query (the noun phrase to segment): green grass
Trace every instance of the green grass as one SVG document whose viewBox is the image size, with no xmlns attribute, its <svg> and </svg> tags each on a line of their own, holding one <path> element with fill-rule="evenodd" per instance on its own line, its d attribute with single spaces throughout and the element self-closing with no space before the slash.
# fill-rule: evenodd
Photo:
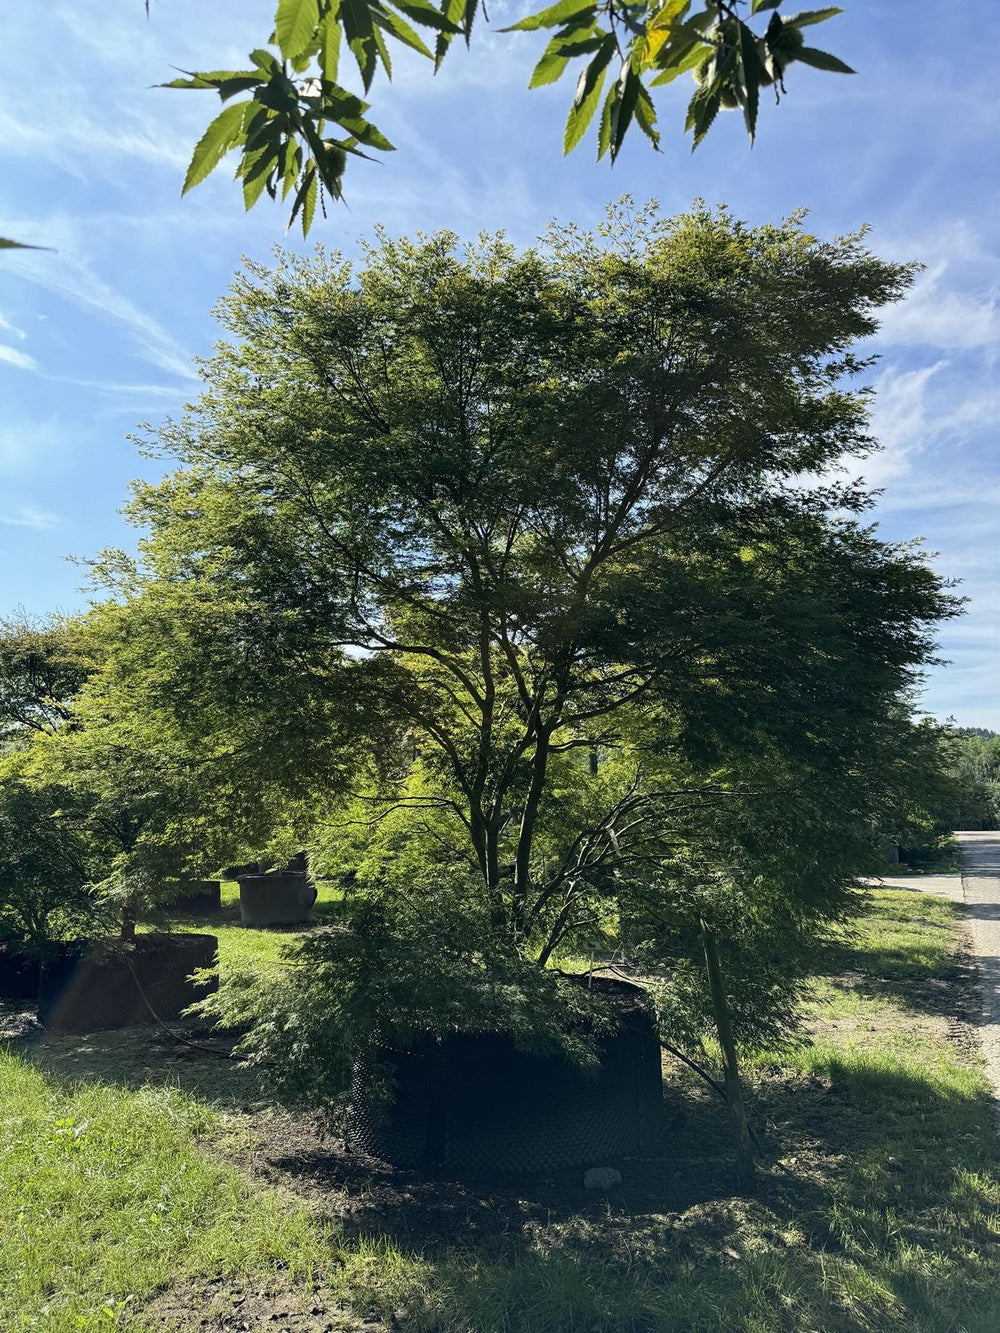
<svg viewBox="0 0 1000 1333">
<path fill-rule="evenodd" d="M 270 970 L 281 965 L 288 946 L 303 934 L 303 930 L 292 928 L 277 928 L 266 930 L 242 927 L 239 923 L 239 890 L 236 881 L 222 881 L 222 909 L 221 913 L 200 917 L 166 915 L 169 929 L 182 932 L 205 932 L 217 935 L 219 942 L 219 965 L 221 976 L 232 970 Z M 313 929 L 337 918 L 341 897 L 341 891 L 331 885 L 320 885 L 308 929 Z"/>
<path fill-rule="evenodd" d="M 98 1084 L 67 1090 L 18 1058 L 2 1052 L 0 1068 L 0 1326 L 7 1332 L 42 1329 L 49 1333 L 111 1328 L 127 1317 L 130 1328 L 144 1326 L 135 1306 L 151 1289 L 186 1270 L 262 1271 L 279 1264 L 294 1277 L 306 1278 L 328 1252 L 323 1234 L 306 1211 L 274 1192 L 251 1187 L 233 1168 L 217 1164 L 199 1150 L 199 1143 L 219 1127 L 219 1113 L 174 1089 L 149 1087 L 134 1091 Z"/>
<path fill-rule="evenodd" d="M 667 1068 L 668 1104 L 678 1117 L 665 1163 L 632 1167 L 637 1178 L 655 1171 L 663 1190 L 651 1206 L 624 1208 L 626 1194 L 603 1205 L 580 1195 L 525 1194 L 522 1212 L 472 1245 L 470 1225 L 434 1226 L 426 1205 L 405 1188 L 381 1209 L 362 1190 L 346 1222 L 323 1221 L 335 1209 L 255 1184 L 232 1165 L 246 1153 L 226 1153 L 226 1141 L 252 1142 L 258 1120 L 222 1112 L 174 1087 L 127 1086 L 127 1077 L 69 1087 L 39 1053 L 7 1056 L 0 1068 L 0 1328 L 55 1333 L 116 1326 L 143 1331 L 167 1326 L 145 1300 L 158 1284 L 174 1285 L 192 1333 L 205 1311 L 198 1282 L 223 1277 L 223 1291 L 257 1292 L 268 1283 L 334 1307 L 340 1302 L 388 1327 L 420 1333 L 995 1333 L 1000 1326 L 1000 1179 L 993 1107 L 981 1069 L 966 1047 L 949 1039 L 946 1013 L 961 979 L 951 961 L 955 910 L 949 902 L 886 888 L 869 893 L 869 913 L 829 949 L 814 983 L 811 1044 L 757 1053 L 745 1063 L 754 1119 L 769 1148 L 756 1198 L 732 1194 L 726 1125 L 721 1110 L 676 1068 Z M 280 936 L 228 926 L 235 939 L 229 957 L 271 958 Z M 282 1326 L 258 1308 L 257 1327 Z"/>
</svg>

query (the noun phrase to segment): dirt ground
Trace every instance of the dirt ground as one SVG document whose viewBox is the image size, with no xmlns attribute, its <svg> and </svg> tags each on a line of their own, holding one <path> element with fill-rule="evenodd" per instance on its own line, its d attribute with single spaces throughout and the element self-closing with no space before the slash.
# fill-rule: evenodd
<svg viewBox="0 0 1000 1333">
<path fill-rule="evenodd" d="M 45 1072 L 69 1083 L 95 1079 L 137 1087 L 149 1082 L 173 1083 L 225 1110 L 225 1133 L 206 1147 L 254 1178 L 308 1203 L 319 1218 L 335 1223 L 346 1244 L 361 1236 L 382 1236 L 431 1256 L 457 1246 L 524 1244 L 557 1222 L 571 1245 L 578 1234 L 580 1247 L 627 1245 L 631 1257 L 653 1261 L 668 1227 L 672 1252 L 698 1257 L 725 1248 L 735 1190 L 724 1107 L 666 1055 L 664 1107 L 641 1156 L 605 1163 L 621 1170 L 623 1183 L 609 1195 L 585 1191 L 578 1168 L 532 1178 L 429 1179 L 350 1152 L 331 1128 L 269 1107 L 255 1076 L 227 1060 L 228 1043 L 189 1023 L 174 1025 L 189 1045 L 163 1031 L 135 1028 L 83 1037 L 45 1034 L 26 1015 L 0 1014 L 0 1037 L 10 1037 Z M 324 1287 L 295 1291 L 278 1276 L 264 1286 L 217 1278 L 179 1284 L 158 1294 L 140 1313 L 151 1327 L 194 1333 L 348 1333 L 383 1333 L 379 1321 L 348 1313 Z M 802 1192 L 826 1189 L 845 1165 L 850 1146 L 831 1144 L 829 1129 L 839 1090 L 829 1080 L 815 1076 L 770 1078 L 756 1074 L 752 1094 L 755 1128 L 765 1148 L 758 1197 L 775 1205 L 778 1214 L 800 1208 Z M 963 942 L 947 974 L 912 987 L 907 999 L 913 1025 L 936 1035 L 946 1034 L 969 1057 L 977 1051 L 978 996 L 975 967 Z M 877 995 L 881 982 L 848 973 L 834 983 Z"/>
</svg>

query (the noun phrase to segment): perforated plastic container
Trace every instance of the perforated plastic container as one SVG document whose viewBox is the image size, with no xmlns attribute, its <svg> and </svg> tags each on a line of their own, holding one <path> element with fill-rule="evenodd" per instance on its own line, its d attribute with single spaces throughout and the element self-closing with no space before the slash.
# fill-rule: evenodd
<svg viewBox="0 0 1000 1333">
<path fill-rule="evenodd" d="M 405 1049 L 385 1044 L 375 1051 L 376 1061 L 389 1076 L 394 1090 L 388 1103 L 376 1095 L 377 1082 L 367 1068 L 356 1069 L 348 1133 L 351 1146 L 396 1165 L 460 1175 L 500 1172 L 540 1172 L 561 1167 L 585 1165 L 638 1152 L 662 1097 L 660 1051 L 653 1018 L 640 990 L 626 983 L 602 981 L 601 988 L 620 1011 L 619 1029 L 599 1040 L 599 1069 L 582 1069 L 559 1055 L 542 1056 L 518 1050 L 509 1035 L 493 1033 L 457 1033 L 440 1040 L 427 1038 Z"/>
</svg>

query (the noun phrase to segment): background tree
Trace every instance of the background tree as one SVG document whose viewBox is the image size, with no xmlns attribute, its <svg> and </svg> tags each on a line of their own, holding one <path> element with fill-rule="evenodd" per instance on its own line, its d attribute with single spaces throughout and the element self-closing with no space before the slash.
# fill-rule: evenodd
<svg viewBox="0 0 1000 1333">
<path fill-rule="evenodd" d="M 58 730 L 70 716 L 71 701 L 93 667 L 77 623 L 59 615 L 41 621 L 22 615 L 0 621 L 0 937 L 39 951 L 52 941 L 89 929 L 97 918 L 97 903 L 90 886 L 94 863 L 81 829 L 86 814 L 71 791 L 50 773 L 33 771 L 32 753 L 40 738 Z"/>
<path fill-rule="evenodd" d="M 951 780 L 950 792 L 936 806 L 939 824 L 950 829 L 994 829 L 1000 827 L 1000 736 L 986 729 L 957 727 L 952 721 L 945 729 L 941 739 L 946 771 Z"/>
<path fill-rule="evenodd" d="M 207 392 L 187 419 L 167 427 L 160 444 L 182 464 L 161 485 L 137 485 L 132 516 L 147 532 L 137 563 L 110 554 L 97 570 L 115 588 L 120 644 L 112 656 L 119 700 L 142 698 L 142 710 L 118 710 L 138 747 L 151 720 L 187 736 L 224 768 L 272 770 L 311 792 L 316 856 L 332 872 L 347 857 L 352 930 L 303 945 L 294 1036 L 270 996 L 261 1009 L 260 1041 L 281 1048 L 314 1096 L 330 1070 L 350 1067 L 344 1051 L 324 1064 L 315 1050 L 348 1040 L 362 1020 L 331 1025 L 331 987 L 354 1014 L 401 1022 L 397 989 L 373 980 L 414 976 L 420 950 L 439 976 L 441 1022 L 627 928 L 692 987 L 676 964 L 694 927 L 726 966 L 741 958 L 736 1034 L 750 1038 L 788 1015 L 788 991 L 750 958 L 781 955 L 781 931 L 803 942 L 850 907 L 850 883 L 876 864 L 880 815 L 898 795 L 891 731 L 932 645 L 933 622 L 956 608 L 916 549 L 886 544 L 847 513 L 864 511 L 858 486 L 806 480 L 871 449 L 863 393 L 849 381 L 866 364 L 851 349 L 876 327 L 874 311 L 906 290 L 910 270 L 876 259 L 858 236 L 822 243 L 796 220 L 746 227 L 721 210 L 660 221 L 651 211 L 614 214 L 602 235 L 554 228 L 544 247 L 519 254 L 500 237 L 463 248 L 447 233 L 414 243 L 381 237 L 358 271 L 337 256 L 250 267 L 220 309 L 233 340 L 206 368 Z M 381 942 L 381 967 L 352 972 L 362 933 Z"/>
</svg>

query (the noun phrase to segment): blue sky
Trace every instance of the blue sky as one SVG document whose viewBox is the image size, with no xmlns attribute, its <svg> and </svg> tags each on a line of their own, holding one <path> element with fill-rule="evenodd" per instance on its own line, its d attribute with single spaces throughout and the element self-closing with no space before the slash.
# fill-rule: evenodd
<svg viewBox="0 0 1000 1333">
<path fill-rule="evenodd" d="M 884 256 L 921 259 L 927 267 L 907 302 L 887 312 L 877 348 L 875 427 L 885 447 L 865 471 L 886 492 L 876 513 L 887 537 L 924 536 L 939 566 L 970 599 L 968 613 L 941 634 L 946 666 L 932 671 L 923 702 L 930 713 L 1000 730 L 1000 464 L 998 460 L 1000 325 L 1000 106 L 988 54 L 1000 47 L 1000 17 L 992 0 L 844 0 L 845 14 L 813 30 L 814 40 L 859 69 L 856 79 L 792 69 L 787 100 L 778 109 L 763 98 L 758 145 L 750 152 L 736 115 L 723 115 L 697 154 L 680 135 L 688 86 L 664 89 L 658 102 L 665 146 L 659 156 L 635 133 L 614 169 L 595 163 L 589 140 L 568 159 L 561 156 L 561 127 L 572 85 L 526 91 L 541 39 L 495 31 L 523 10 L 512 0 L 498 0 L 469 52 L 456 47 L 436 79 L 421 60 L 397 59 L 395 83 L 373 89 L 373 117 L 399 149 L 381 165 L 353 164 L 345 181 L 349 207 L 335 207 L 309 238 L 351 253 L 379 221 L 392 231 L 505 229 L 518 243 L 532 242 L 550 216 L 593 223 L 609 199 L 628 192 L 674 211 L 701 195 L 757 223 L 806 205 L 814 231 L 829 236 L 871 223 L 871 245 Z M 224 170 L 182 200 L 179 189 L 192 144 L 218 105 L 213 96 L 152 89 L 178 68 L 240 67 L 269 25 L 267 0 L 153 0 L 148 22 L 140 0 L 52 0 L 7 7 L 0 64 L 0 156 L 6 188 L 0 207 L 0 233 L 56 247 L 56 253 L 5 254 L 0 267 L 0 615 L 21 604 L 33 613 L 80 606 L 82 572 L 65 559 L 134 540 L 118 515 L 131 476 L 157 474 L 160 465 L 139 456 L 127 437 L 137 424 L 177 412 L 198 390 L 191 359 L 209 351 L 218 333 L 209 312 L 245 254 L 262 260 L 284 238 L 284 212 L 264 202 L 248 215 Z"/>
</svg>

